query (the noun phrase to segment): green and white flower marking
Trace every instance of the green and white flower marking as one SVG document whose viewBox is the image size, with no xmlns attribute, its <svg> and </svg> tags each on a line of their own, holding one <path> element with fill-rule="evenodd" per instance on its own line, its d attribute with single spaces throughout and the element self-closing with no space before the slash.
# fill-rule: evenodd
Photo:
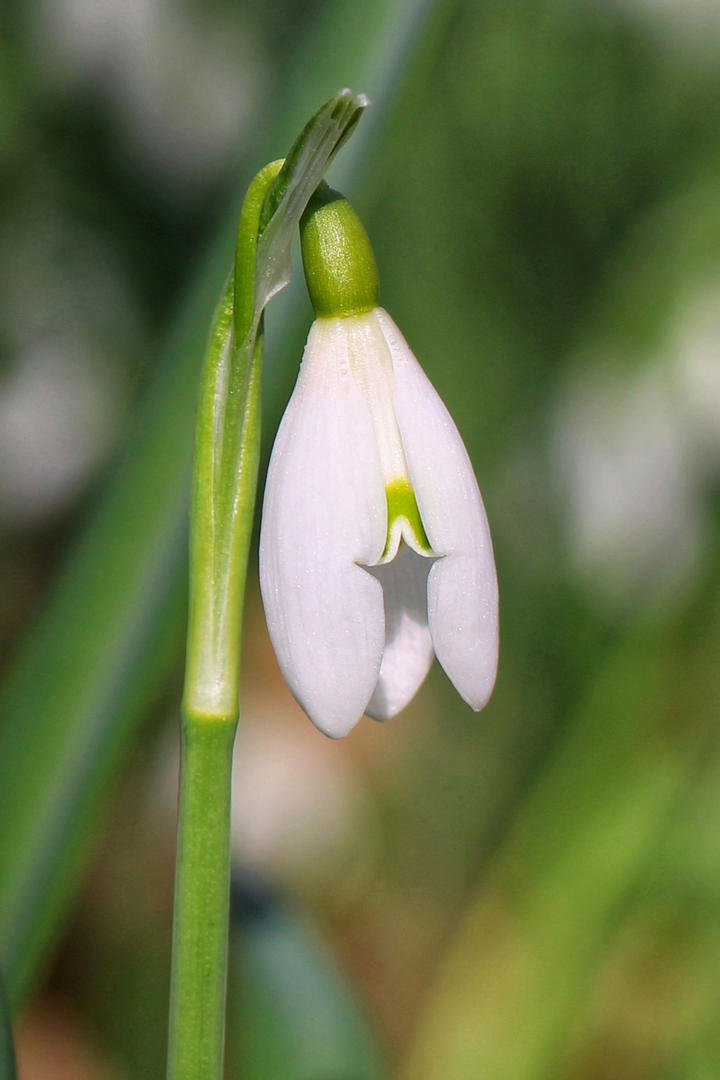
<svg viewBox="0 0 720 1080">
<path fill-rule="evenodd" d="M 346 735 L 365 712 L 380 720 L 395 715 L 412 699 L 436 656 L 460 694 L 475 710 L 483 707 L 491 694 L 496 674 L 498 646 L 497 582 L 487 518 L 472 467 L 456 426 L 392 319 L 377 303 L 377 274 L 367 235 L 347 202 L 327 189 L 307 210 L 302 229 L 304 267 L 317 317 L 311 328 L 296 386 L 277 435 L 266 482 L 260 549 L 260 579 L 269 631 L 281 668 L 294 694 L 315 724 L 332 738 Z"/>
</svg>

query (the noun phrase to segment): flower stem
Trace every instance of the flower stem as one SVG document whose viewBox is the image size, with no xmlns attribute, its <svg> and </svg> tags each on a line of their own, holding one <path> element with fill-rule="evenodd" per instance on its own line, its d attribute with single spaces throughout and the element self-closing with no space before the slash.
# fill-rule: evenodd
<svg viewBox="0 0 720 1080">
<path fill-rule="evenodd" d="M 233 742 L 238 719 L 238 672 L 245 582 L 256 489 L 260 431 L 260 385 L 262 354 L 261 316 L 254 327 L 242 325 L 243 338 L 238 344 L 232 298 L 235 291 L 246 323 L 252 318 L 254 281 L 248 276 L 255 259 L 259 218 L 265 196 L 280 168 L 279 162 L 261 171 L 249 189 L 241 216 L 235 272 L 219 303 L 206 352 L 197 424 L 190 552 L 190 597 L 183 719 L 168 1052 L 168 1080 L 220 1080 L 223 1070 L 230 868 L 230 814 Z"/>
<path fill-rule="evenodd" d="M 230 800 L 233 741 L 238 718 L 239 663 L 244 593 L 257 482 L 260 436 L 260 394 L 264 309 L 269 299 L 289 281 L 289 245 L 307 203 L 338 148 L 353 130 L 368 100 L 343 89 L 319 110 L 302 131 L 286 158 L 270 163 L 256 175 L 247 192 L 240 216 L 233 272 L 216 309 L 204 361 L 197 420 L 190 540 L 190 587 L 185 681 L 167 1080 L 221 1080 L 223 1068 L 230 866 Z"/>
<path fill-rule="evenodd" d="M 228 925 L 230 809 L 230 781 L 236 717 L 209 717 L 189 714 L 184 717 L 176 878 L 168 1080 L 207 1080 L 222 1076 Z"/>
</svg>

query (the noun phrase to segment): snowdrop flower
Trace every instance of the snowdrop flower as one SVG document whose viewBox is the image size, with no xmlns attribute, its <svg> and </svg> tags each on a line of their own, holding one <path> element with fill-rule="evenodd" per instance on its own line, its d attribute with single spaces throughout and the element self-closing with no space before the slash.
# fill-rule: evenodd
<svg viewBox="0 0 720 1080">
<path fill-rule="evenodd" d="M 411 700 L 425 677 L 435 654 L 461 696 L 477 711 L 487 703 L 495 680 L 498 644 L 497 584 L 488 522 L 469 458 L 454 423 L 390 316 L 377 305 L 377 273 L 367 234 L 348 202 L 326 187 L 307 210 L 301 227 L 305 273 L 315 313 L 298 379 L 275 441 L 266 484 L 260 546 L 260 579 L 269 632 L 281 668 L 295 696 L 317 727 L 334 738 L 345 736 L 365 712 L 379 720 L 393 716 Z"/>
</svg>

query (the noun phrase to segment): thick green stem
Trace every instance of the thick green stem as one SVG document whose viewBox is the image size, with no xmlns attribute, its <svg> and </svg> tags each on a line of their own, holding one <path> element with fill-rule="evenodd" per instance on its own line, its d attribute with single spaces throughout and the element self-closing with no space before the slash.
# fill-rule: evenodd
<svg viewBox="0 0 720 1080">
<path fill-rule="evenodd" d="M 208 1080 L 221 1077 L 223 1061 L 229 894 L 230 788 L 233 743 L 236 725 L 235 718 L 210 718 L 189 715 L 184 718 L 183 731 L 177 868 L 176 873 L 168 1080 Z"/>
</svg>

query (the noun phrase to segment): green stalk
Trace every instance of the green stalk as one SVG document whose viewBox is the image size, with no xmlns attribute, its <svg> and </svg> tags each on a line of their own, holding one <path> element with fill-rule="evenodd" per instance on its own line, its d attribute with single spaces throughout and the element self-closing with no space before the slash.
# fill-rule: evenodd
<svg viewBox="0 0 720 1080">
<path fill-rule="evenodd" d="M 6 1003 L 3 981 L 0 976 L 0 1080 L 17 1080 L 17 1072 L 11 1022 Z"/>
<path fill-rule="evenodd" d="M 236 719 L 187 715 L 184 719 L 176 880 L 168 1077 L 179 1080 L 222 1077 L 224 1050 L 224 1009 L 227 961 L 230 821 L 230 784 Z"/>
<path fill-rule="evenodd" d="M 190 594 L 178 829 L 168 1054 L 168 1080 L 219 1080 L 223 1071 L 230 872 L 230 818 L 233 745 L 238 718 L 238 674 L 243 604 L 259 460 L 262 333 L 254 313 L 254 269 L 261 210 L 269 189 L 283 164 L 276 161 L 261 171 L 250 186 L 241 214 L 234 280 L 225 289 L 217 311 L 204 366 L 197 425 L 190 550 Z M 233 298 L 238 297 L 239 317 Z"/>
<path fill-rule="evenodd" d="M 255 311 L 255 265 L 261 212 L 266 197 L 280 171 L 282 160 L 267 165 L 251 183 L 241 211 L 234 278 L 226 287 L 217 310 L 204 367 L 197 421 L 190 540 L 190 594 L 184 703 L 185 714 L 238 718 L 238 667 L 245 582 L 256 491 L 260 444 L 260 394 L 262 355 L 261 313 Z"/>
<path fill-rule="evenodd" d="M 260 399 L 264 306 L 289 280 L 289 243 L 308 201 L 336 151 L 356 125 L 368 99 L 341 90 L 314 115 L 292 147 L 286 161 L 274 161 L 259 172 L 248 189 L 241 212 L 232 279 L 227 283 L 217 307 L 204 361 L 197 422 L 190 538 L 190 583 L 176 875 L 167 1080 L 220 1080 L 223 1071 L 230 872 L 230 815 L 233 742 L 238 719 L 239 663 L 245 584 L 256 493 L 260 444 Z"/>
</svg>

